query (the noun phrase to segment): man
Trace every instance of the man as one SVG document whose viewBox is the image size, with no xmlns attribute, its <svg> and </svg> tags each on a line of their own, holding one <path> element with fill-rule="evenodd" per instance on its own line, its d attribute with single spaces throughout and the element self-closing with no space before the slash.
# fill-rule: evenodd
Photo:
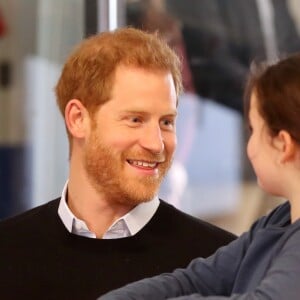
<svg viewBox="0 0 300 300">
<path fill-rule="evenodd" d="M 221 246 L 234 239 L 233 235 L 185 214 L 157 198 L 159 186 L 171 163 L 176 143 L 175 127 L 177 99 L 181 89 L 180 65 L 177 57 L 169 47 L 155 36 L 135 29 L 122 29 L 90 37 L 82 42 L 67 60 L 56 88 L 58 106 L 64 117 L 70 144 L 70 166 L 69 179 L 60 198 L 1 223 L 0 228 L 0 278 L 1 294 L 6 299 L 11 299 L 19 295 L 26 295 L 28 299 L 94 299 L 101 294 L 132 281 L 187 265 L 191 259 L 197 256 L 208 256 Z"/>
</svg>

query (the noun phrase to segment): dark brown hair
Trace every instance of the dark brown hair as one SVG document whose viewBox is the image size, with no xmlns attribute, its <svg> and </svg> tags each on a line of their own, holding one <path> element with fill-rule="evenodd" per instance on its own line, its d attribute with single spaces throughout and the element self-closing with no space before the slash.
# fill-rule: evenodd
<svg viewBox="0 0 300 300">
<path fill-rule="evenodd" d="M 248 120 L 250 107 L 250 99 L 253 92 L 255 93 L 258 105 L 258 112 L 265 121 L 272 136 L 275 136 L 281 130 L 286 130 L 299 145 L 300 143 L 300 53 L 296 53 L 281 60 L 273 64 L 259 63 L 261 64 L 254 63 L 251 65 L 249 77 L 246 86 L 244 97 L 244 106 L 246 119 Z"/>
</svg>

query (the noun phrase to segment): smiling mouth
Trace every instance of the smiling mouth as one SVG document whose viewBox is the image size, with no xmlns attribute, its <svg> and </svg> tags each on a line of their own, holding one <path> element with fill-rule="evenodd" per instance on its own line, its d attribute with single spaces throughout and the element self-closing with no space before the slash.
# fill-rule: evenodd
<svg viewBox="0 0 300 300">
<path fill-rule="evenodd" d="M 135 166 L 145 168 L 153 169 L 157 167 L 159 163 L 160 162 L 152 162 L 140 160 L 127 160 L 129 164 Z"/>
</svg>

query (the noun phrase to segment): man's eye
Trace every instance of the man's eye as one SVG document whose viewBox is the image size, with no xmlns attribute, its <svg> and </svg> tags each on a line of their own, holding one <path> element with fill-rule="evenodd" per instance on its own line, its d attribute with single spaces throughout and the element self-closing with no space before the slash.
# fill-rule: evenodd
<svg viewBox="0 0 300 300">
<path fill-rule="evenodd" d="M 128 126 L 135 127 L 139 126 L 143 123 L 143 119 L 141 117 L 137 116 L 129 116 L 126 118 L 126 122 Z"/>
<path fill-rule="evenodd" d="M 165 127 L 169 128 L 173 128 L 174 126 L 174 120 L 169 119 L 165 119 L 163 120 L 162 121 L 162 125 Z"/>
<path fill-rule="evenodd" d="M 141 119 L 138 117 L 131 117 L 130 121 L 131 119 L 131 122 L 136 123 L 141 122 Z"/>
</svg>

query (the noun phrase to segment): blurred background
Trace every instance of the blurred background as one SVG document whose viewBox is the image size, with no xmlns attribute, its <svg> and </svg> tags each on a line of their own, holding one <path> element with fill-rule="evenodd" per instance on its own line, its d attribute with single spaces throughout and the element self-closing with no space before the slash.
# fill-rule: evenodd
<svg viewBox="0 0 300 300">
<path fill-rule="evenodd" d="M 74 45 L 85 37 L 98 32 L 128 25 L 158 33 L 179 55 L 183 63 L 182 69 L 185 91 L 181 96 L 177 126 L 178 138 L 178 147 L 173 165 L 160 191 L 160 197 L 186 212 L 214 223 L 237 234 L 247 230 L 254 220 L 285 200 L 265 195 L 257 185 L 255 176 L 245 154 L 247 134 L 243 118 L 243 89 L 251 60 L 272 60 L 300 50 L 300 1 L 296 0 L 94 0 L 0 0 L 0 219 L 12 216 L 25 210 L 59 197 L 68 175 L 68 145 L 64 125 L 55 103 L 54 88 L 64 61 Z"/>
</svg>

